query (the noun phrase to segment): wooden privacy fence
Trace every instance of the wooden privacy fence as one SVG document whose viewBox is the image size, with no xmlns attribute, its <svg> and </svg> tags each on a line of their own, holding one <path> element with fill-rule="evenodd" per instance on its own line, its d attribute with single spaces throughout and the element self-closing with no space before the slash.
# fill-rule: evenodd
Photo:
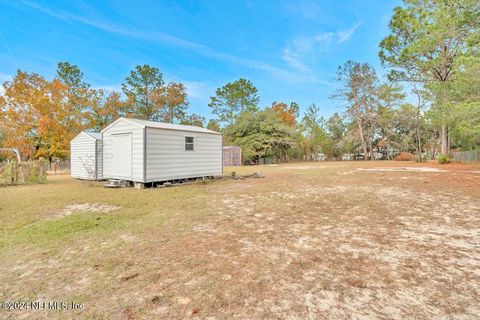
<svg viewBox="0 0 480 320">
<path fill-rule="evenodd" d="M 450 158 L 456 161 L 463 162 L 479 162 L 480 160 L 480 151 L 478 150 L 473 150 L 471 151 L 464 151 L 452 152 L 450 156 Z"/>
<path fill-rule="evenodd" d="M 45 161 L 39 160 L 34 161 L 20 162 L 12 161 L 0 164 L 0 186 L 13 185 L 33 183 L 42 183 L 46 182 L 47 175 L 46 172 L 46 165 Z"/>
<path fill-rule="evenodd" d="M 241 148 L 236 146 L 224 146 L 223 149 L 223 166 L 241 166 L 242 164 L 242 155 Z"/>
</svg>

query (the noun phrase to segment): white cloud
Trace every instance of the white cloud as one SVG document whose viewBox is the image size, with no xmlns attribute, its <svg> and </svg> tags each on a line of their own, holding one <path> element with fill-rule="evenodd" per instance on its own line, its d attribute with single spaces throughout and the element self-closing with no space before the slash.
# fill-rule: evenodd
<svg viewBox="0 0 480 320">
<path fill-rule="evenodd" d="M 309 70 L 309 69 L 305 63 L 301 61 L 302 59 L 302 55 L 297 52 L 296 52 L 289 48 L 284 48 L 282 54 L 282 59 L 286 61 L 291 67 L 302 72 L 305 72 Z"/>
<path fill-rule="evenodd" d="M 330 32 L 325 32 L 319 34 L 314 37 L 315 42 L 321 45 L 322 49 L 327 50 L 328 50 L 332 41 L 334 37 L 334 33 Z"/>
<path fill-rule="evenodd" d="M 338 30 L 334 32 L 325 32 L 319 33 L 313 36 L 301 36 L 286 42 L 286 45 L 282 51 L 282 59 L 291 67 L 300 72 L 311 72 L 311 68 L 308 66 L 315 58 L 320 53 L 326 53 L 330 51 L 333 46 L 344 43 L 350 39 L 362 22 L 358 22 L 350 28 L 345 30 Z"/>
<path fill-rule="evenodd" d="M 188 97 L 199 99 L 208 99 L 213 93 L 214 89 L 206 83 L 197 81 L 180 80 L 181 83 L 184 84 L 187 90 Z"/>
<path fill-rule="evenodd" d="M 338 43 L 343 43 L 349 40 L 356 31 L 359 26 L 361 25 L 361 21 L 358 22 L 350 28 L 345 30 L 341 30 L 337 31 Z"/>
<path fill-rule="evenodd" d="M 298 37 L 288 42 L 286 46 L 282 52 L 282 59 L 288 63 L 291 67 L 301 72 L 310 72 L 310 69 L 307 64 L 307 58 L 317 51 L 325 51 L 329 47 L 333 33 L 323 33 L 317 35 L 313 37 L 306 37 L 304 36 Z"/>
</svg>

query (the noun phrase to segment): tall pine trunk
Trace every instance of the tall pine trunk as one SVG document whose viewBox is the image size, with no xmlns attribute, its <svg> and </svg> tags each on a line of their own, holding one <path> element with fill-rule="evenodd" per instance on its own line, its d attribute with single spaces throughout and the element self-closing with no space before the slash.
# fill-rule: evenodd
<svg viewBox="0 0 480 320">
<path fill-rule="evenodd" d="M 362 125 L 360 119 L 357 119 L 358 132 L 362 147 L 364 154 L 364 159 L 367 160 L 368 160 L 368 151 L 364 136 L 363 131 Z"/>
<path fill-rule="evenodd" d="M 446 125 L 442 125 L 441 130 L 441 154 L 447 155 L 449 151 L 448 127 Z"/>
</svg>

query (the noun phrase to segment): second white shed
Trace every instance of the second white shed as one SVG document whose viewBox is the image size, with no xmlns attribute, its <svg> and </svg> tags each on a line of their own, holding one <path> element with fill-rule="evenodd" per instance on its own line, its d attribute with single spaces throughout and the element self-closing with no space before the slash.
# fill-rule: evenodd
<svg viewBox="0 0 480 320">
<path fill-rule="evenodd" d="M 100 133 L 83 131 L 76 136 L 70 143 L 71 153 L 70 162 L 71 172 L 71 176 L 78 179 L 93 180 L 102 180 L 103 167 L 102 154 L 103 150 L 102 145 L 102 136 Z"/>
<path fill-rule="evenodd" d="M 147 183 L 181 179 L 214 176 L 219 176 L 223 175 L 222 156 L 223 135 L 217 132 L 194 126 L 180 125 L 126 118 L 120 118 L 102 130 L 103 142 L 103 177 L 107 179 L 119 179 L 142 183 Z"/>
</svg>

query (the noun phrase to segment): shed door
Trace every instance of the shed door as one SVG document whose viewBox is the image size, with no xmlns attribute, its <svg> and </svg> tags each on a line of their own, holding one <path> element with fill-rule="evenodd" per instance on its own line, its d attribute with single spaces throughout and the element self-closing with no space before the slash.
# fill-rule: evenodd
<svg viewBox="0 0 480 320">
<path fill-rule="evenodd" d="M 122 134 L 112 135 L 112 172 L 114 178 L 119 178 L 132 179 L 132 133 Z"/>
</svg>

